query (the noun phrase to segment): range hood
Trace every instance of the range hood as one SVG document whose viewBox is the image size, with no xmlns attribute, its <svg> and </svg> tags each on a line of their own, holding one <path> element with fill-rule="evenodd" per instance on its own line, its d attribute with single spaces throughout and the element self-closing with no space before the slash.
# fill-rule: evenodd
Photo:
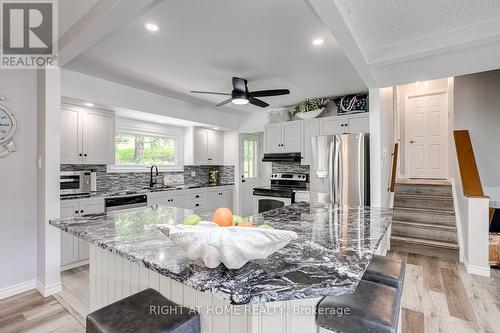
<svg viewBox="0 0 500 333">
<path fill-rule="evenodd" d="M 265 162 L 300 162 L 301 160 L 301 154 L 299 153 L 272 153 L 268 154 L 264 154 L 262 161 Z"/>
</svg>

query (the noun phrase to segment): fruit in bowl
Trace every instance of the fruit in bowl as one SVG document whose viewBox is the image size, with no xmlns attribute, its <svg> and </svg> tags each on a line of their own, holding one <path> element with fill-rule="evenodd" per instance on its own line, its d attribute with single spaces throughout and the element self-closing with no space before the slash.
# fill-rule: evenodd
<svg viewBox="0 0 500 333">
<path fill-rule="evenodd" d="M 232 225 L 233 223 L 233 215 L 231 210 L 227 208 L 218 208 L 213 215 L 213 221 L 217 224 L 222 227 L 227 227 Z"/>
<path fill-rule="evenodd" d="M 186 225 L 196 225 L 201 221 L 201 217 L 198 215 L 193 214 L 188 216 L 183 220 L 183 224 Z"/>
</svg>

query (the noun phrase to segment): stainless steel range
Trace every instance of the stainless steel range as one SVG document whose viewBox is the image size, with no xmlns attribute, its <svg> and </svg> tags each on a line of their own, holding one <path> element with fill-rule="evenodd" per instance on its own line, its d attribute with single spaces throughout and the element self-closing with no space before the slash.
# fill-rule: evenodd
<svg viewBox="0 0 500 333">
<path fill-rule="evenodd" d="M 291 173 L 277 173 L 271 175 L 271 186 L 261 187 L 257 187 L 253 189 L 253 194 L 257 209 L 257 213 L 261 213 L 270 210 L 283 207 L 294 203 L 298 192 L 307 191 L 309 186 L 309 178 L 307 174 Z"/>
</svg>

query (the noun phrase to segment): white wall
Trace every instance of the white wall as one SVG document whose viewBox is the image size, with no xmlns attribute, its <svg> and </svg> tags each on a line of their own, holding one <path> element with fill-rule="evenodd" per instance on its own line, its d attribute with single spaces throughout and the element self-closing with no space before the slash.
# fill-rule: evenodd
<svg viewBox="0 0 500 333">
<path fill-rule="evenodd" d="M 87 101 L 112 107 L 146 112 L 216 126 L 228 129 L 237 129 L 240 125 L 243 116 L 237 113 L 225 112 L 185 102 L 172 98 L 101 79 L 82 74 L 68 70 L 62 70 L 62 96 L 79 100 Z"/>
<path fill-rule="evenodd" d="M 370 135 L 370 167 L 371 205 L 381 207 L 390 207 L 390 202 L 391 196 L 388 190 L 388 186 L 391 169 L 391 158 L 394 142 L 393 128 L 394 126 L 394 95 L 392 87 L 378 89 L 371 89 L 369 101 Z"/>
<path fill-rule="evenodd" d="M 455 93 L 454 102 L 455 106 L 454 117 L 454 128 L 469 130 L 480 175 L 482 184 L 486 194 L 491 196 L 492 200 L 500 201 L 500 156 L 498 145 L 500 142 L 500 70 L 486 72 L 456 77 L 454 82 L 455 88 Z"/>
<path fill-rule="evenodd" d="M 36 169 L 37 137 L 36 72 L 31 70 L 0 70 L 0 95 L 8 97 L 7 101 L 1 103 L 7 106 L 17 118 L 18 128 L 14 138 L 18 148 L 16 152 L 7 157 L 0 160 L 0 265 L 1 269 L 0 278 L 0 298 L 4 288 L 28 281 L 32 284 L 36 274 Z"/>
</svg>

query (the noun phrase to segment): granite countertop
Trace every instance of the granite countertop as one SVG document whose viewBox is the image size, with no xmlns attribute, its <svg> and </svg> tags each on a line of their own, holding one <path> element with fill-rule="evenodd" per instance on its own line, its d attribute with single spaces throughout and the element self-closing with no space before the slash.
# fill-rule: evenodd
<svg viewBox="0 0 500 333">
<path fill-rule="evenodd" d="M 239 270 L 230 270 L 221 265 L 215 269 L 207 269 L 201 262 L 188 259 L 182 249 L 174 244 L 153 226 L 157 224 L 181 223 L 185 216 L 192 214 L 191 210 L 162 206 L 134 209 L 108 214 L 50 221 L 51 225 L 101 247 L 134 262 L 138 262 L 150 269 L 200 291 L 212 293 L 235 304 L 260 303 L 346 294 L 353 292 L 392 221 L 392 211 L 369 207 L 343 208 L 322 204 L 310 204 L 302 202 L 249 217 L 254 225 L 269 224 L 275 228 L 295 231 L 300 237 L 266 259 L 251 261 Z"/>
<path fill-rule="evenodd" d="M 61 195 L 60 199 L 63 200 L 90 199 L 95 198 L 104 198 L 116 196 L 122 196 L 142 194 L 162 192 L 184 190 L 194 189 L 201 188 L 208 188 L 224 186 L 231 186 L 235 183 L 222 183 L 220 184 L 184 184 L 180 185 L 166 186 L 156 187 L 152 189 L 151 188 L 135 189 L 124 190 L 117 192 L 99 192 L 90 194 L 76 195 Z"/>
</svg>

